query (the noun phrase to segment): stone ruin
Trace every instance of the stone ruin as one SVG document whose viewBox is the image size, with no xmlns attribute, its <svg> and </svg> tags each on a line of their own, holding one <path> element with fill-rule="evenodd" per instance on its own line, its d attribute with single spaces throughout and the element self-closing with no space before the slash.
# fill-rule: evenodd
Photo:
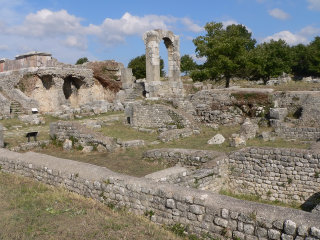
<svg viewBox="0 0 320 240">
<path fill-rule="evenodd" d="M 149 31 L 144 34 L 143 39 L 145 43 L 146 49 L 146 92 L 147 96 L 152 97 L 157 97 L 167 95 L 174 95 L 176 96 L 183 93 L 183 88 L 182 83 L 180 77 L 181 74 L 180 69 L 180 43 L 179 36 L 175 35 L 170 31 L 167 31 L 158 29 L 156 30 Z M 160 82 L 160 64 L 159 45 L 162 39 L 163 40 L 168 52 L 168 83 Z"/>
<path fill-rule="evenodd" d="M 22 154 L 0 149 L 0 165 L 5 171 L 14 172 L 33 177 L 54 185 L 64 183 L 68 189 L 104 202 L 126 207 L 135 212 L 141 214 L 150 211 L 155 212 L 151 220 L 158 223 L 171 224 L 180 223 L 190 226 L 189 231 L 196 234 L 209 233 L 220 238 L 247 239 L 320 239 L 319 205 L 314 207 L 314 198 L 318 197 L 320 184 L 320 156 L 316 150 L 283 149 L 275 148 L 249 147 L 227 154 L 211 151 L 184 149 L 154 149 L 144 153 L 145 159 L 165 161 L 175 167 L 147 175 L 139 179 L 114 173 L 105 168 L 31 153 Z M 217 129 L 221 125 L 229 126 L 242 124 L 241 130 L 230 141 L 234 146 L 245 145 L 245 141 L 257 136 L 258 125 L 263 126 L 271 125 L 274 129 L 273 133 L 264 134 L 269 140 L 276 136 L 286 138 L 297 138 L 314 142 L 320 139 L 320 122 L 319 115 L 320 93 L 316 91 L 310 92 L 279 92 L 268 89 L 207 89 L 185 96 L 180 76 L 179 37 L 169 31 L 155 30 L 144 33 L 144 39 L 146 46 L 146 67 L 147 71 L 145 80 L 134 80 L 131 69 L 124 68 L 122 64 L 113 61 L 89 63 L 78 66 L 62 64 L 52 58 L 50 54 L 38 53 L 25 54 L 13 60 L 0 60 L 0 109 L 3 115 L 10 114 L 17 103 L 26 113 L 32 108 L 38 108 L 42 113 L 53 112 L 57 116 L 83 115 L 87 112 L 94 114 L 116 110 L 125 110 L 126 122 L 139 131 L 150 132 L 158 131 L 160 141 L 165 142 L 200 133 L 200 124 Z M 65 148 L 80 147 L 86 152 L 96 148 L 100 151 L 113 151 L 119 148 L 145 145 L 144 140 L 123 141 L 104 136 L 80 124 L 62 121 L 50 124 L 51 137 L 64 143 Z M 308 209 L 314 208 L 312 213 L 242 201 L 216 194 L 222 189 L 229 190 L 237 194 L 251 194 L 260 196 L 264 200 L 288 202 L 294 201 L 305 204 Z M 168 51 L 169 75 L 168 81 L 160 80 L 159 42 L 163 39 Z M 244 138 L 241 144 L 236 140 Z M 64 168 L 67 164 L 73 168 Z"/>
</svg>

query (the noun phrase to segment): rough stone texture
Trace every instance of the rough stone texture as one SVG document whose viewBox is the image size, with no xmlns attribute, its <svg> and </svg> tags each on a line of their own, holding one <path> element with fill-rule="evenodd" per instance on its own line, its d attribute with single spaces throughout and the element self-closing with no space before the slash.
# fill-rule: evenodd
<svg viewBox="0 0 320 240">
<path fill-rule="evenodd" d="M 256 137 L 256 134 L 259 128 L 258 125 L 252 122 L 251 121 L 248 117 L 241 126 L 240 131 L 240 135 L 244 137 L 246 139 L 244 140 L 252 139 Z"/>
<path fill-rule="evenodd" d="M 320 188 L 320 178 L 318 173 L 320 172 L 320 155 L 312 151 L 297 149 L 290 149 L 264 148 L 251 147 L 240 150 L 229 155 L 229 167 L 230 171 L 229 180 L 229 187 L 235 192 L 240 193 L 260 195 L 262 199 L 277 200 L 285 202 L 289 202 L 293 201 L 303 203 L 306 205 L 315 203 L 307 201 L 312 195 L 318 193 Z"/>
<path fill-rule="evenodd" d="M 283 123 L 279 123 L 275 128 L 275 132 L 278 137 L 280 137 L 288 139 L 295 139 L 310 140 L 315 141 L 320 139 L 320 127 L 307 127 L 291 126 Z"/>
<path fill-rule="evenodd" d="M 163 38 L 165 44 L 168 51 L 168 63 L 169 69 L 168 71 L 169 81 L 180 81 L 180 41 L 178 36 L 174 35 L 171 31 L 157 30 L 153 30 L 145 33 L 143 37 L 146 47 L 146 81 L 149 82 L 160 81 L 160 67 L 159 44 Z"/>
<path fill-rule="evenodd" d="M 231 138 L 229 139 L 230 143 L 230 146 L 233 147 L 237 147 L 246 146 L 246 138 L 244 136 L 237 134 L 232 134 Z"/>
<path fill-rule="evenodd" d="M 157 97 L 161 95 L 165 97 L 164 93 L 167 93 L 167 95 L 180 95 L 180 96 L 184 94 L 183 87 L 182 83 L 180 79 L 180 42 L 179 37 L 175 35 L 170 31 L 167 31 L 158 29 L 146 32 L 143 37 L 146 47 L 146 91 L 147 97 Z M 163 39 L 166 47 L 168 51 L 168 75 L 169 81 L 165 83 L 160 80 L 160 65 L 159 46 L 159 42 Z"/>
<path fill-rule="evenodd" d="M 67 151 L 68 151 L 72 150 L 73 144 L 71 140 L 67 139 L 65 139 L 63 143 L 63 149 Z"/>
<path fill-rule="evenodd" d="M 78 123 L 72 122 L 66 122 L 61 121 L 55 122 L 50 124 L 50 134 L 51 138 L 56 139 L 59 141 L 64 141 L 67 139 L 73 138 L 77 140 L 76 143 L 82 146 L 92 145 L 92 144 L 98 147 L 100 146 L 105 148 L 106 150 L 111 151 L 118 147 L 119 147 L 114 139 L 93 131 L 83 126 Z"/>
<path fill-rule="evenodd" d="M 131 103 L 126 106 L 125 111 L 127 121 L 132 127 L 153 128 L 174 128 L 174 126 L 179 129 L 184 128 L 189 128 L 196 129 L 197 127 L 192 117 L 188 114 L 178 109 L 173 109 L 175 108 L 162 104 L 155 104 L 151 101 L 152 102 L 139 102 Z"/>
<path fill-rule="evenodd" d="M 0 115 L 4 116 L 9 115 L 10 115 L 10 101 L 6 98 L 0 93 Z"/>
<path fill-rule="evenodd" d="M 193 130 L 189 128 L 184 128 L 182 129 L 174 129 L 165 131 L 159 134 L 158 139 L 163 142 L 167 142 L 182 138 L 187 137 L 188 137 L 194 134 Z"/>
<path fill-rule="evenodd" d="M 120 145 L 125 148 L 132 147 L 136 147 L 143 146 L 145 145 L 145 141 L 143 140 L 129 140 L 131 141 L 126 141 L 120 142 Z"/>
<path fill-rule="evenodd" d="M 2 171 L 14 173 L 33 178 L 51 185 L 65 186 L 69 190 L 98 200 L 108 204 L 113 204 L 117 207 L 123 207 L 137 214 L 143 215 L 147 210 L 154 213 L 151 220 L 160 224 L 175 224 L 180 223 L 188 227 L 189 231 L 199 235 L 207 233 L 223 239 L 223 229 L 227 228 L 232 236 L 244 239 L 257 239 L 257 231 L 252 232 L 252 226 L 256 229 L 262 226 L 268 231 L 268 235 L 263 238 L 268 239 L 280 239 L 281 234 L 286 234 L 283 230 L 278 230 L 273 227 L 272 222 L 277 221 L 285 222 L 290 219 L 299 228 L 302 224 L 311 230 L 304 237 L 311 239 L 319 239 L 320 219 L 317 215 L 293 209 L 285 208 L 245 201 L 223 196 L 207 191 L 178 187 L 168 184 L 157 183 L 145 178 L 137 178 L 115 173 L 105 168 L 70 160 L 62 159 L 35 153 L 16 153 L 0 148 L 0 163 Z M 224 213 L 222 217 L 222 209 L 226 209 L 231 214 L 226 218 Z M 256 213 L 253 221 L 252 213 Z M 292 237 L 297 236 L 287 234 Z"/>
<path fill-rule="evenodd" d="M 283 121 L 288 114 L 288 112 L 287 108 L 270 108 L 270 118 L 279 120 Z"/>
<path fill-rule="evenodd" d="M 155 149 L 146 151 L 143 155 L 143 157 L 152 160 L 159 160 L 163 159 L 167 161 L 171 165 L 179 164 L 183 166 L 190 166 L 201 167 L 199 166 L 205 167 L 208 163 L 212 164 L 213 159 L 216 163 L 218 165 L 226 163 L 227 156 L 223 153 L 215 151 L 201 150 L 188 149 L 168 148 L 163 148 L 161 149 Z"/>
<path fill-rule="evenodd" d="M 19 115 L 18 117 L 20 121 L 33 125 L 45 124 L 45 122 L 44 118 L 37 114 L 33 114 L 31 115 Z"/>
<path fill-rule="evenodd" d="M 225 142 L 225 138 L 222 136 L 224 135 L 218 134 L 216 135 L 209 140 L 208 141 L 207 143 L 210 145 L 217 144 L 221 144 Z"/>
<path fill-rule="evenodd" d="M 314 213 L 320 215 L 320 202 L 312 211 L 312 213 Z"/>
<path fill-rule="evenodd" d="M 4 146 L 4 137 L 3 130 L 3 126 L 4 125 L 0 124 L 0 148 L 3 148 Z"/>
<path fill-rule="evenodd" d="M 226 155 L 220 152 L 200 150 L 180 149 L 153 149 L 144 153 L 143 157 L 152 160 L 165 160 L 168 165 L 177 165 L 176 167 L 169 171 L 164 170 L 150 175 L 158 177 L 156 181 L 172 183 L 173 184 L 186 187 L 202 189 L 210 189 L 211 191 L 218 192 L 223 187 L 227 172 L 226 162 Z M 176 172 L 172 171 L 177 168 Z"/>
</svg>

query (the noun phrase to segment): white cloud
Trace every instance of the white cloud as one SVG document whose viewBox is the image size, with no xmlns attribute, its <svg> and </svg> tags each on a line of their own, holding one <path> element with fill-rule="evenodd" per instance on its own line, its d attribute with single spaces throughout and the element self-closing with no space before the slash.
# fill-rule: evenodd
<svg viewBox="0 0 320 240">
<path fill-rule="evenodd" d="M 198 33 L 198 32 L 202 32 L 204 29 L 204 28 L 195 23 L 189 18 L 182 18 L 181 21 L 190 31 Z"/>
<path fill-rule="evenodd" d="M 71 47 L 73 47 L 81 49 L 86 49 L 87 47 L 87 45 L 86 38 L 75 36 L 68 36 L 66 40 L 64 42 L 65 45 Z"/>
<path fill-rule="evenodd" d="M 269 11 L 269 15 L 270 15 L 275 18 L 282 20 L 285 20 L 289 18 L 291 16 L 282 10 L 278 8 L 274 8 L 276 9 L 273 9 Z"/>
<path fill-rule="evenodd" d="M 262 40 L 262 42 L 271 42 L 269 41 L 274 40 L 276 41 L 280 39 L 284 40 L 285 41 L 290 45 L 295 45 L 301 43 L 305 44 L 306 43 L 309 41 L 304 37 L 298 34 L 294 34 L 289 31 L 282 31 L 277 33 L 276 33 L 271 36 L 269 36 Z"/>
<path fill-rule="evenodd" d="M 223 27 L 225 28 L 230 25 L 234 25 L 232 24 L 238 25 L 239 23 L 237 21 L 233 20 L 225 20 L 227 21 L 222 21 Z"/>
<path fill-rule="evenodd" d="M 67 10 L 62 10 L 55 12 L 53 12 L 47 9 L 42 9 L 34 14 L 32 13 L 26 16 L 24 23 L 22 25 L 13 27 L 8 29 L 8 33 L 15 34 L 26 36 L 39 37 L 48 37 L 77 32 L 75 33 L 80 33 L 83 31 L 83 27 L 80 22 L 81 18 L 76 17 L 73 15 L 68 14 Z"/>
<path fill-rule="evenodd" d="M 318 28 L 311 26 L 308 26 L 304 27 L 304 28 L 300 30 L 299 34 L 305 36 L 314 36 L 320 34 L 320 28 Z"/>
<path fill-rule="evenodd" d="M 320 0 L 307 0 L 308 4 L 309 2 L 308 8 L 311 10 L 320 10 Z"/>
</svg>

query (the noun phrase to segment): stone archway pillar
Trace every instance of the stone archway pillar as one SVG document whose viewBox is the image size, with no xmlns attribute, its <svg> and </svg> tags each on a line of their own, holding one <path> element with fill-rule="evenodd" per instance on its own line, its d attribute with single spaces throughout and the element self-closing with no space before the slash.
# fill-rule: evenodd
<svg viewBox="0 0 320 240">
<path fill-rule="evenodd" d="M 144 38 L 146 49 L 146 82 L 149 82 L 160 81 L 160 60 L 159 47 L 160 39 L 159 35 L 157 31 L 150 31 L 145 33 Z"/>
</svg>

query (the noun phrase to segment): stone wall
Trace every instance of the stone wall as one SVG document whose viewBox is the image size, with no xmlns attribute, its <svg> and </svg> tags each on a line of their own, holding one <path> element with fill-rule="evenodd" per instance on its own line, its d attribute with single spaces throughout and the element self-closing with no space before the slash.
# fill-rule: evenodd
<svg viewBox="0 0 320 240">
<path fill-rule="evenodd" d="M 262 199 L 277 200 L 285 202 L 289 202 L 294 201 L 302 203 L 309 200 L 315 194 L 320 193 L 320 154 L 310 151 L 298 149 L 289 149 L 261 148 L 252 147 L 240 150 L 229 155 L 229 188 L 236 193 L 252 194 L 261 196 Z"/>
<path fill-rule="evenodd" d="M 211 161 L 215 160 L 215 166 L 221 166 L 225 164 L 227 157 L 224 153 L 214 151 L 202 150 L 184 149 L 166 148 L 161 149 L 154 149 L 147 151 L 143 154 L 143 157 L 152 160 L 159 160 L 163 159 L 164 160 L 171 165 L 179 164 L 183 166 L 189 166 L 200 167 L 204 166 Z"/>
<path fill-rule="evenodd" d="M 55 122 L 50 124 L 50 137 L 57 140 L 62 142 L 68 139 L 73 139 L 75 142 L 83 147 L 90 145 L 89 146 L 95 145 L 98 148 L 106 150 L 111 151 L 118 147 L 115 139 L 105 136 L 92 130 L 85 127 L 78 123 L 72 122 L 66 122 L 61 121 Z"/>
<path fill-rule="evenodd" d="M 9 115 L 10 113 L 10 103 L 0 92 L 0 111 L 1 115 Z"/>
<path fill-rule="evenodd" d="M 191 116 L 187 116 L 187 114 L 182 112 L 178 110 L 163 104 L 159 104 L 150 102 L 136 102 L 128 104 L 125 110 L 127 119 L 129 124 L 134 127 L 153 128 L 165 128 L 169 126 L 173 127 L 175 124 L 175 128 L 184 128 L 186 127 L 193 128 L 195 127 Z"/>
<path fill-rule="evenodd" d="M 224 153 L 213 151 L 200 150 L 184 149 L 164 148 L 162 149 L 154 149 L 146 151 L 143 155 L 143 157 L 151 161 L 158 160 L 163 160 L 170 165 L 177 165 L 187 167 L 185 171 L 179 172 L 163 177 L 158 177 L 158 181 L 167 182 L 181 186 L 202 189 L 207 189 L 211 191 L 218 192 L 224 185 L 227 179 L 227 157 Z"/>
<path fill-rule="evenodd" d="M 295 126 L 291 127 L 286 125 L 287 124 L 280 124 L 279 126 L 275 127 L 275 131 L 277 135 L 277 136 L 288 139 L 294 139 L 309 140 L 316 141 L 320 139 L 320 128 L 312 127 L 303 127 Z"/>
<path fill-rule="evenodd" d="M 268 108 L 272 103 L 271 96 L 272 90 L 266 89 L 244 89 L 237 88 L 233 89 L 225 89 L 203 90 L 196 93 L 190 97 L 190 101 L 193 105 L 195 110 L 195 115 L 201 123 L 213 123 L 223 125 L 234 125 L 242 123 L 246 117 L 258 117 L 266 113 Z"/>
<path fill-rule="evenodd" d="M 88 164 L 34 153 L 16 153 L 0 148 L 0 159 L 1 171 L 14 173 L 33 178 L 52 185 L 62 185 L 71 191 L 93 198 L 108 204 L 112 204 L 118 207 L 124 207 L 137 214 L 149 214 L 151 221 L 161 224 L 175 224 L 180 223 L 187 227 L 190 233 L 201 234 L 207 234 L 216 238 L 253 239 L 320 239 L 320 216 L 298 210 L 279 207 L 239 200 L 205 191 L 152 182 L 143 178 L 137 178 L 115 173 L 105 168 Z"/>
</svg>

